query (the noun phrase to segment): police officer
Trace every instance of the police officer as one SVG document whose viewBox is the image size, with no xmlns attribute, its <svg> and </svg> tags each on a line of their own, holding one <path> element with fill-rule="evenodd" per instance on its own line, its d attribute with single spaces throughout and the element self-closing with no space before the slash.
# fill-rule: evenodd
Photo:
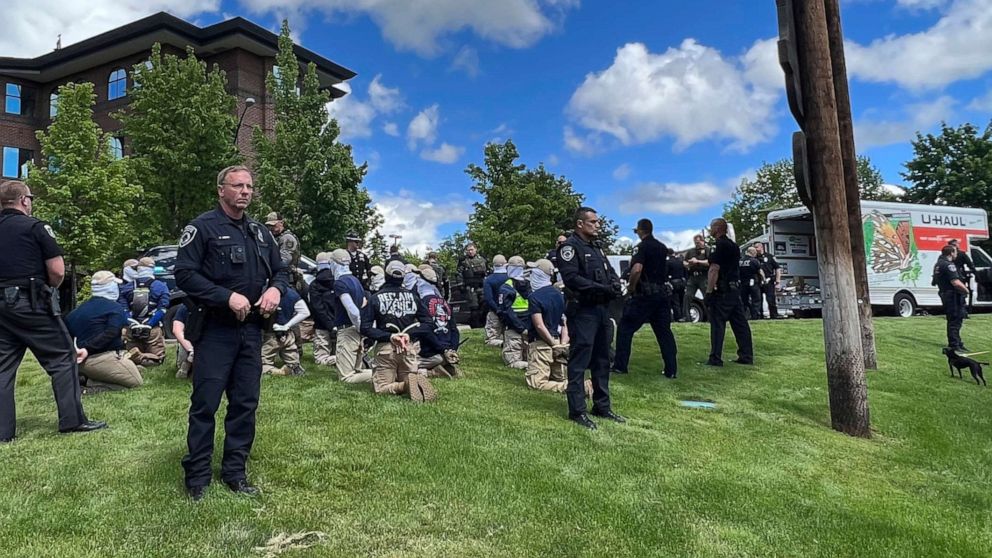
<svg viewBox="0 0 992 558">
<path fill-rule="evenodd" d="M 446 300 L 450 297 L 450 292 L 448 279 L 446 271 L 443 265 L 439 262 L 437 253 L 432 251 L 427 254 L 427 263 L 431 268 L 437 278 L 435 285 L 442 297 Z"/>
<path fill-rule="evenodd" d="M 672 248 L 668 248 L 668 259 L 666 263 L 669 279 L 673 289 L 672 302 L 671 306 L 673 315 L 673 320 L 682 322 L 686 319 L 683 310 L 683 304 L 686 288 L 686 280 L 687 272 L 682 257 L 676 253 Z"/>
<path fill-rule="evenodd" d="M 288 272 L 291 284 L 298 289 L 304 288 L 299 285 L 302 279 L 298 272 L 298 265 L 301 253 L 300 243 L 297 237 L 285 226 L 285 222 L 282 216 L 276 212 L 271 212 L 267 215 L 265 224 L 277 241 L 280 257 Z"/>
<path fill-rule="evenodd" d="M 549 260 L 552 264 L 554 271 L 552 275 L 552 283 L 560 283 L 560 275 L 557 270 L 558 264 L 558 251 L 567 239 L 566 235 L 562 234 L 557 237 L 555 247 L 550 250 L 545 257 L 545 259 Z"/>
<path fill-rule="evenodd" d="M 971 289 L 971 278 L 977 273 L 974 264 L 966 250 L 961 250 L 958 239 L 951 239 L 948 244 L 954 247 L 957 253 L 954 263 L 957 268 L 963 284 L 968 288 L 967 304 L 965 318 L 968 318 L 967 311 L 973 305 L 973 292 Z"/>
<path fill-rule="evenodd" d="M 627 374 L 633 336 L 645 322 L 650 324 L 660 348 L 664 366 L 664 376 L 673 380 L 677 375 L 677 346 L 671 329 L 673 290 L 669 281 L 667 267 L 668 247 L 653 237 L 653 223 L 648 219 L 640 219 L 634 231 L 641 240 L 632 258 L 628 290 L 632 295 L 626 304 L 618 328 L 614 372 Z"/>
<path fill-rule="evenodd" d="M 781 266 L 772 255 L 766 252 L 764 244 L 760 242 L 754 245 L 756 252 L 756 256 L 761 266 L 761 270 L 763 277 L 763 285 L 761 290 L 764 294 L 769 310 L 769 319 L 778 319 L 779 317 L 777 310 L 776 295 L 777 286 L 779 285 L 781 276 Z"/>
<path fill-rule="evenodd" d="M 487 263 L 484 257 L 479 253 L 475 244 L 470 242 L 466 246 L 464 256 L 459 259 L 457 270 L 462 277 L 462 281 L 465 288 L 466 297 L 470 310 L 475 311 L 479 309 L 482 302 L 482 296 L 483 282 L 487 274 Z"/>
<path fill-rule="evenodd" d="M 346 249 L 351 259 L 350 268 L 352 275 L 359 280 L 364 289 L 368 289 L 372 278 L 371 269 L 372 265 L 368 257 L 360 248 L 360 244 L 362 240 L 355 232 L 351 231 L 346 234 Z"/>
<path fill-rule="evenodd" d="M 761 264 L 756 257 L 757 253 L 755 246 L 750 246 L 745 252 L 740 262 L 740 278 L 741 286 L 740 291 L 742 303 L 744 307 L 745 315 L 750 315 L 750 319 L 763 319 L 761 293 L 761 286 L 763 282 L 763 273 L 761 269 Z"/>
<path fill-rule="evenodd" d="M 568 385 L 566 389 L 569 419 L 586 428 L 595 429 L 596 425 L 587 415 L 583 381 L 586 368 L 591 370 L 593 389 L 593 414 L 622 424 L 626 420 L 612 411 L 609 390 L 609 355 L 611 340 L 608 327 L 610 319 L 607 308 L 609 301 L 620 296 L 622 291 L 620 281 L 596 239 L 602 225 L 594 209 L 580 206 L 575 213 L 576 230 L 558 250 L 559 268 L 568 298 L 565 315 L 570 341 L 570 348 L 567 369 Z"/>
<path fill-rule="evenodd" d="M 245 214 L 254 192 L 252 175 L 245 166 L 232 166 L 222 170 L 217 176 L 218 207 L 202 214 L 184 228 L 180 242 L 175 272 L 178 287 L 185 291 L 197 308 L 187 324 L 186 335 L 195 348 L 196 364 L 189 414 L 188 453 L 183 459 L 187 492 L 194 501 L 202 499 L 211 480 L 211 458 L 213 450 L 215 415 L 224 393 L 229 401 L 225 424 L 226 433 L 221 478 L 233 492 L 251 495 L 257 493 L 246 477 L 246 463 L 255 436 L 255 416 L 260 390 L 262 330 L 263 321 L 275 312 L 288 286 L 286 266 L 275 240 L 268 230 Z"/>
<path fill-rule="evenodd" d="M 951 244 L 942 248 L 941 255 L 934 267 L 933 276 L 944 308 L 947 324 L 946 329 L 947 333 L 948 349 L 964 352 L 969 352 L 964 346 L 960 336 L 960 332 L 966 312 L 965 305 L 967 298 L 968 290 L 961 278 L 960 271 L 954 262 L 958 252 Z"/>
<path fill-rule="evenodd" d="M 716 239 L 716 245 L 710 257 L 706 297 L 710 326 L 711 351 L 706 364 L 712 366 L 723 366 L 722 351 L 727 322 L 729 321 L 738 347 L 738 358 L 734 362 L 751 366 L 754 362 L 751 331 L 745 315 L 740 293 L 741 285 L 739 272 L 740 250 L 737 244 L 727 236 L 728 224 L 723 218 L 716 218 L 710 224 L 710 232 Z"/>
<path fill-rule="evenodd" d="M 683 314 L 687 319 L 690 314 L 690 308 L 697 292 L 705 293 L 707 278 L 707 272 L 709 264 L 710 249 L 706 244 L 703 235 L 696 234 L 694 238 L 694 247 L 686 252 L 684 262 L 688 275 L 685 293 L 683 300 Z"/>
<path fill-rule="evenodd" d="M 64 278 L 65 269 L 62 251 L 50 225 L 31 217 L 34 196 L 24 183 L 17 181 L 0 182 L 0 235 L 5 249 L 0 250 L 0 388 L 0 443 L 13 441 L 16 431 L 16 421 L 14 391 L 16 372 L 28 347 L 51 378 L 59 417 L 59 431 L 64 432 L 84 432 L 106 428 L 106 422 L 88 420 L 82 408 L 78 364 L 88 356 L 85 349 L 77 350 L 59 314 L 58 298 L 54 294 Z"/>
</svg>

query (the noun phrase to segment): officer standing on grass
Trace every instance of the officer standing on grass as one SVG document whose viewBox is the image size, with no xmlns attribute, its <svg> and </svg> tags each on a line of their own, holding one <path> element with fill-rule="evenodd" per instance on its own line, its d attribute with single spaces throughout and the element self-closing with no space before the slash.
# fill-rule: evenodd
<svg viewBox="0 0 992 558">
<path fill-rule="evenodd" d="M 972 277 L 977 273 L 974 264 L 966 250 L 962 250 L 959 246 L 959 241 L 955 239 L 948 240 L 948 244 L 956 249 L 956 255 L 953 262 L 957 269 L 963 283 L 968 290 L 965 319 L 967 316 L 967 311 L 972 307 L 973 301 L 973 293 L 970 286 Z"/>
<path fill-rule="evenodd" d="M 781 279 L 781 266 L 772 255 L 766 252 L 764 244 L 759 242 L 754 245 L 756 252 L 756 256 L 761 266 L 761 271 L 764 281 L 762 288 L 769 310 L 769 319 L 779 319 L 776 298 L 776 291 Z"/>
<path fill-rule="evenodd" d="M 245 166 L 232 166 L 222 170 L 217 176 L 218 207 L 197 217 L 182 232 L 175 271 L 177 286 L 185 291 L 197 308 L 190 317 L 185 334 L 195 347 L 196 363 L 189 414 L 188 453 L 182 460 L 187 492 L 194 501 L 202 499 L 211 480 L 211 459 L 213 451 L 215 415 L 225 392 L 228 400 L 221 478 L 233 492 L 251 495 L 258 492 L 247 480 L 246 463 L 255 437 L 255 416 L 260 391 L 262 330 L 263 322 L 275 312 L 288 286 L 288 276 L 275 239 L 264 226 L 248 217 L 245 212 L 252 199 L 254 189 L 252 175 Z"/>
<path fill-rule="evenodd" d="M 716 245 L 710 257 L 706 297 L 706 301 L 710 324 L 711 353 L 706 364 L 710 366 L 723 366 L 722 351 L 727 323 L 729 320 L 738 348 L 738 357 L 734 362 L 751 366 L 754 362 L 751 331 L 745 313 L 740 293 L 741 285 L 739 272 L 740 250 L 737 244 L 727 236 L 728 225 L 725 219 L 717 218 L 710 223 L 711 234 L 716 238 Z"/>
<path fill-rule="evenodd" d="M 0 443 L 13 441 L 16 433 L 16 423 L 14 390 L 16 373 L 26 349 L 30 350 L 51 378 L 59 417 L 59 430 L 64 433 L 93 431 L 107 427 L 105 422 L 87 420 L 81 402 L 78 363 L 88 356 L 85 350 L 77 350 L 70 335 L 60 317 L 57 290 L 64 277 L 65 269 L 62 251 L 50 226 L 31 216 L 34 197 L 27 186 L 19 181 L 0 182 L 0 235 L 4 249 L 0 251 L 0 371 Z"/>
<path fill-rule="evenodd" d="M 588 207 L 579 207 L 575 213 L 575 231 L 558 250 L 558 263 L 568 299 L 565 312 L 570 344 L 567 372 L 568 385 L 566 389 L 569 419 L 588 429 L 596 429 L 596 425 L 587 415 L 584 388 L 584 375 L 587 368 L 591 370 L 593 389 L 593 414 L 620 423 L 627 421 L 612 411 L 609 390 L 610 359 L 609 355 L 611 340 L 609 331 L 610 319 L 607 307 L 608 303 L 622 294 L 620 281 L 597 241 L 601 226 L 601 222 L 595 210 Z"/>
<path fill-rule="evenodd" d="M 966 305 L 968 290 L 961 278 L 960 271 L 954 262 L 958 252 L 953 245 L 948 245 L 942 248 L 941 255 L 934 267 L 933 276 L 933 282 L 937 287 L 945 311 L 948 348 L 961 352 L 970 352 L 964 347 L 960 334 L 966 312 Z"/>
<path fill-rule="evenodd" d="M 687 320 L 690 315 L 691 304 L 697 292 L 705 293 L 710 253 L 710 248 L 706 245 L 704 235 L 698 234 L 694 236 L 694 247 L 686 252 L 684 262 L 688 275 L 683 302 L 683 315 Z"/>
</svg>

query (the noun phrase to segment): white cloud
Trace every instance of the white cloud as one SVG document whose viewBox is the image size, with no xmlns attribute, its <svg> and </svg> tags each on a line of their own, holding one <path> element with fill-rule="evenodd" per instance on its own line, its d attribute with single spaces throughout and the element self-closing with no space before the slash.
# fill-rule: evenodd
<svg viewBox="0 0 992 558">
<path fill-rule="evenodd" d="M 425 254 L 427 247 L 437 247 L 441 239 L 438 229 L 443 224 L 466 222 L 470 213 L 471 203 L 458 197 L 451 197 L 435 202 L 428 201 L 422 196 L 407 190 L 397 192 L 371 192 L 373 203 L 385 220 L 381 230 L 384 235 L 395 234 L 403 235 L 400 241 L 402 246 L 420 254 Z M 438 196 L 432 196 L 436 201 Z"/>
<path fill-rule="evenodd" d="M 546 160 L 546 164 L 549 166 L 557 166 L 559 163 L 559 157 L 555 154 L 551 154 L 547 156 Z"/>
<path fill-rule="evenodd" d="M 387 122 L 383 127 L 383 131 L 388 135 L 395 137 L 398 137 L 400 134 L 398 126 L 395 122 Z"/>
<path fill-rule="evenodd" d="M 454 71 L 462 71 L 470 77 L 475 78 L 480 74 L 480 62 L 478 52 L 474 48 L 467 46 L 463 46 L 455 56 L 451 64 L 450 69 Z"/>
<path fill-rule="evenodd" d="M 64 47 L 161 11 L 166 11 L 178 17 L 190 19 L 200 15 L 217 13 L 220 9 L 221 0 L 89 0 L 85 2 L 68 2 L 64 0 L 3 0 L 4 31 L 0 36 L 0 52 L 3 56 L 22 57 L 36 57 L 51 51 L 56 45 L 57 36 L 62 33 L 62 46 Z"/>
<path fill-rule="evenodd" d="M 770 90 L 784 90 L 785 84 L 784 73 L 779 63 L 778 54 L 777 38 L 771 38 L 756 41 L 748 51 L 743 55 L 742 60 L 745 69 L 744 73 L 747 81 L 758 87 Z"/>
<path fill-rule="evenodd" d="M 861 80 L 871 82 L 893 82 L 911 89 L 938 88 L 959 80 L 977 77 L 992 69 L 992 9 L 992 0 L 955 0 L 932 27 L 921 32 L 902 35 L 891 35 L 875 40 L 864 46 L 849 41 L 846 46 L 846 59 L 849 73 Z M 943 3 L 924 0 L 902 0 L 901 4 L 908 7 L 934 7 Z"/>
<path fill-rule="evenodd" d="M 732 148 L 742 150 L 769 139 L 775 131 L 772 114 L 780 89 L 767 87 L 771 81 L 763 53 L 768 51 L 766 44 L 759 41 L 742 60 L 727 59 L 717 50 L 687 39 L 678 46 L 659 54 L 651 53 L 643 43 L 630 43 L 619 48 L 612 65 L 601 72 L 588 74 L 569 102 L 567 112 L 574 124 L 590 131 L 583 136 L 566 126 L 565 133 L 566 147 L 580 153 L 596 152 L 596 140 L 603 135 L 611 136 L 624 145 L 644 144 L 667 136 L 674 137 L 676 150 L 704 140 L 727 140 Z"/>
<path fill-rule="evenodd" d="M 938 8 L 944 6 L 947 2 L 947 0 L 897 0 L 897 4 L 901 7 L 916 10 L 922 10 Z"/>
<path fill-rule="evenodd" d="M 613 179 L 620 181 L 626 180 L 631 174 L 632 170 L 629 164 L 623 163 L 615 169 L 612 173 Z"/>
<path fill-rule="evenodd" d="M 327 104 L 330 117 L 337 119 L 341 130 L 341 139 L 366 138 L 371 136 L 374 122 L 378 116 L 396 113 L 404 107 L 402 97 L 398 88 L 390 88 L 381 83 L 381 75 L 376 75 L 368 86 L 367 93 L 367 100 L 363 101 L 353 93 L 350 85 L 346 82 L 336 86 L 349 94 Z"/>
<path fill-rule="evenodd" d="M 665 214 L 680 214 L 693 213 L 705 208 L 725 202 L 728 198 L 732 188 L 719 186 L 711 182 L 683 183 L 660 183 L 651 182 L 641 184 L 621 195 L 623 201 L 619 206 L 621 213 L 628 214 L 658 213 Z"/>
<path fill-rule="evenodd" d="M 905 195 L 906 191 L 905 187 L 893 184 L 883 183 L 882 185 L 882 189 L 900 198 Z"/>
<path fill-rule="evenodd" d="M 431 145 L 436 141 L 437 135 L 437 130 L 440 120 L 439 105 L 435 103 L 429 107 L 425 108 L 412 119 L 407 128 L 407 137 L 409 149 L 415 149 L 420 142 L 426 145 Z"/>
<path fill-rule="evenodd" d="M 444 164 L 450 164 L 455 163 L 464 152 L 466 148 L 458 146 L 454 146 L 447 143 L 443 143 L 435 149 L 428 148 L 423 150 L 420 155 L 422 159 L 436 162 Z"/>
<path fill-rule="evenodd" d="M 433 0 L 428 2 L 405 0 L 242 0 L 241 4 L 257 12 L 298 13 L 318 11 L 331 17 L 342 16 L 366 15 L 379 26 L 384 37 L 398 48 L 413 51 L 425 56 L 433 56 L 443 51 L 443 38 L 467 30 L 488 41 L 513 48 L 524 48 L 532 45 L 545 35 L 559 29 L 567 11 L 579 4 L 578 0 L 503 0 L 496 2 L 489 0 Z"/>
<path fill-rule="evenodd" d="M 701 229 L 685 229 L 680 231 L 666 230 L 655 230 L 654 236 L 668 247 L 677 251 L 689 248 L 693 246 L 693 237 L 701 233 Z M 704 224 L 708 227 L 708 222 Z"/>
<path fill-rule="evenodd" d="M 860 149 L 864 149 L 898 143 L 907 142 L 913 139 L 917 131 L 925 131 L 935 126 L 941 121 L 949 119 L 953 114 L 955 100 L 948 96 L 942 96 L 931 102 L 907 105 L 904 110 L 906 117 L 896 120 L 875 120 L 868 118 L 856 121 L 854 126 L 856 139 L 856 146 Z"/>
<path fill-rule="evenodd" d="M 991 90 L 983 96 L 975 98 L 968 106 L 969 109 L 974 110 L 988 112 L 992 112 L 992 90 Z"/>
</svg>

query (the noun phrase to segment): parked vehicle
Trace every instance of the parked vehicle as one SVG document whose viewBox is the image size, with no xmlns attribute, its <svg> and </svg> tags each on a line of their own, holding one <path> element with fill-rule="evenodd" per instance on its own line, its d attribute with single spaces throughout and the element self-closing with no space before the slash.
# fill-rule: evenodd
<svg viewBox="0 0 992 558">
<path fill-rule="evenodd" d="M 885 202 L 861 201 L 861 211 L 865 239 L 868 281 L 872 306 L 878 310 L 892 310 L 900 317 L 913 316 L 919 308 L 940 308 L 941 304 L 936 287 L 931 285 L 932 271 L 942 248 L 952 239 L 958 239 L 960 248 L 969 252 L 977 271 L 970 284 L 975 294 L 973 302 L 975 307 L 992 307 L 992 258 L 974 242 L 989 239 L 987 213 L 981 209 Z M 822 307 L 815 235 L 812 216 L 807 208 L 800 207 L 772 212 L 768 216 L 767 247 L 782 267 L 782 290 L 776 298 L 780 312 L 785 311 L 799 317 L 818 313 Z"/>
</svg>

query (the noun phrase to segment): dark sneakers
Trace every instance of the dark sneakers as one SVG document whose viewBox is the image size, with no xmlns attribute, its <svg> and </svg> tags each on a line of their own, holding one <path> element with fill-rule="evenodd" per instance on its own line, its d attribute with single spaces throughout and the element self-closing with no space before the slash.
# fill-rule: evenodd
<svg viewBox="0 0 992 558">
<path fill-rule="evenodd" d="M 753 366 L 754 364 L 754 360 L 750 359 L 738 358 L 733 361 L 734 363 L 744 365 L 749 365 Z"/>
<path fill-rule="evenodd" d="M 572 421 L 590 430 L 596 430 L 597 428 L 596 424 L 592 421 L 586 413 L 581 414 L 568 418 Z"/>
<path fill-rule="evenodd" d="M 704 363 L 706 366 L 721 367 L 723 366 L 723 362 L 710 359 Z"/>
<path fill-rule="evenodd" d="M 103 421 L 88 420 L 73 428 L 60 430 L 61 433 L 88 432 L 99 430 L 103 429 L 107 427 L 107 423 Z"/>
<path fill-rule="evenodd" d="M 232 492 L 249 496 L 253 496 L 259 494 L 259 489 L 248 482 L 247 479 L 240 479 L 240 480 L 229 482 L 225 482 L 226 485 Z"/>
<path fill-rule="evenodd" d="M 606 410 L 608 411 L 598 412 L 594 411 L 592 414 L 598 417 L 613 421 L 621 424 L 626 423 L 626 419 L 610 410 Z"/>
<path fill-rule="evenodd" d="M 206 484 L 201 486 L 197 486 L 187 487 L 186 490 L 187 496 L 194 502 L 199 502 L 206 496 L 207 488 Z"/>
</svg>

